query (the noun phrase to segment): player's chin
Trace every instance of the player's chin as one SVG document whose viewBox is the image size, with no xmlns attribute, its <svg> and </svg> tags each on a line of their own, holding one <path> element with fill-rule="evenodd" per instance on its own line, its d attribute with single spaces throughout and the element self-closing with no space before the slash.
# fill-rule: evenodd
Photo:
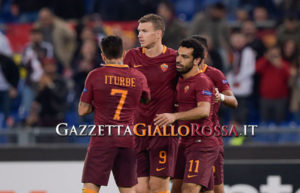
<svg viewBox="0 0 300 193">
<path fill-rule="evenodd" d="M 176 66 L 176 70 L 179 72 L 181 72 L 185 69 L 181 66 Z"/>
</svg>

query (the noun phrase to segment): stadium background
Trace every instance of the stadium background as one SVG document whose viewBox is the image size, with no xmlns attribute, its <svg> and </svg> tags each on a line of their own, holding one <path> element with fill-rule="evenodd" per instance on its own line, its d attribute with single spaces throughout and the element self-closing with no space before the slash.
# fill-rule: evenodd
<svg viewBox="0 0 300 193">
<path fill-rule="evenodd" d="M 92 123 L 93 116 L 81 118 L 77 116 L 76 109 L 85 78 L 89 71 L 99 66 L 101 62 L 98 45 L 102 37 L 113 34 L 122 37 L 126 50 L 139 45 L 136 36 L 137 19 L 146 13 L 158 13 L 165 18 L 167 26 L 163 42 L 168 46 L 175 48 L 181 39 L 192 34 L 201 34 L 209 38 L 210 64 L 222 71 L 233 80 L 231 87 L 239 102 L 239 109 L 232 111 L 223 107 L 220 115 L 224 124 L 242 125 L 247 124 L 258 124 L 254 137 L 225 137 L 225 177 L 226 193 L 285 192 L 300 193 L 299 177 L 300 173 L 300 59 L 299 53 L 300 39 L 300 2 L 296 0 L 264 0 L 260 1 L 234 0 L 174 0 L 170 1 L 150 0 L 116 0 L 112 1 L 98 0 L 2 0 L 0 11 L 0 55 L 1 59 L 0 86 L 0 193 L 7 192 L 25 193 L 30 192 L 42 192 L 55 193 L 80 191 L 81 185 L 80 180 L 82 165 L 88 141 L 88 137 L 58 137 L 54 128 L 58 122 L 65 122 L 71 125 L 87 124 Z M 281 70 L 267 74 L 256 70 L 257 63 L 269 61 L 269 69 L 274 69 L 275 57 L 280 57 L 286 65 L 277 67 Z M 50 94 L 43 90 L 47 75 L 51 71 L 56 74 L 59 90 Z M 32 41 L 41 42 L 40 33 L 44 43 L 32 50 Z M 111 179 L 112 186 L 100 192 L 116 192 L 115 185 Z M 279 47 L 280 53 L 269 51 L 274 46 Z M 46 8 L 41 11 L 44 6 L 53 10 L 53 17 Z M 7 66 L 11 67 L 7 75 Z M 263 90 L 270 91 L 267 95 Z M 246 48 L 249 54 L 244 54 Z"/>
</svg>

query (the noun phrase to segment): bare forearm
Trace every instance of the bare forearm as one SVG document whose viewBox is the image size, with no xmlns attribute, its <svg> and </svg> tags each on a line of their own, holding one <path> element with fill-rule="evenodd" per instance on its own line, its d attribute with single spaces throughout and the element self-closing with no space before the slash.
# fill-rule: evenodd
<svg viewBox="0 0 300 193">
<path fill-rule="evenodd" d="M 238 104 L 238 103 L 235 97 L 233 96 L 228 96 L 224 95 L 224 99 L 223 103 L 227 106 L 233 108 L 237 108 Z"/>
</svg>

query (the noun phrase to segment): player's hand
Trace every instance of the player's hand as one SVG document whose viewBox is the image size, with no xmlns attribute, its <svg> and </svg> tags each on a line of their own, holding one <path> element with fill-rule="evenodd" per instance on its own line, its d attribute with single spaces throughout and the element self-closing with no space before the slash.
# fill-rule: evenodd
<svg viewBox="0 0 300 193">
<path fill-rule="evenodd" d="M 218 88 L 215 88 L 215 98 L 214 102 L 216 103 L 221 102 L 221 96 L 218 90 Z"/>
<path fill-rule="evenodd" d="M 176 119 L 175 114 L 169 113 L 164 113 L 162 114 L 157 114 L 155 118 L 154 119 L 154 124 L 160 126 L 160 127 L 162 126 L 171 124 L 176 121 Z"/>
</svg>

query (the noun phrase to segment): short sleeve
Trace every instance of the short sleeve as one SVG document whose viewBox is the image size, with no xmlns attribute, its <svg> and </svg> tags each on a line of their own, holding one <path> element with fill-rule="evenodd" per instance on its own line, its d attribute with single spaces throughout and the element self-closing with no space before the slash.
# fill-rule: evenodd
<svg viewBox="0 0 300 193">
<path fill-rule="evenodd" d="M 148 101 L 149 100 L 151 99 L 150 91 L 147 81 L 146 77 L 141 73 L 140 72 L 141 76 L 142 90 L 142 98 Z"/>
<path fill-rule="evenodd" d="M 216 72 L 215 75 L 216 73 L 215 78 L 215 85 L 218 89 L 220 93 L 221 93 L 226 90 L 231 90 L 230 87 L 230 86 L 225 76 L 221 71 L 217 70 L 214 72 Z"/>
<path fill-rule="evenodd" d="M 129 65 L 127 66 L 132 67 L 133 63 L 132 62 L 132 56 L 133 58 L 132 54 L 133 55 L 131 50 L 130 50 L 126 53 L 123 63 Z"/>
<path fill-rule="evenodd" d="M 196 98 L 197 102 L 211 102 L 213 95 L 213 88 L 212 84 L 209 80 L 205 78 L 200 78 L 202 79 L 198 79 L 196 85 L 195 83 L 196 89 L 195 88 L 196 94 Z"/>
<path fill-rule="evenodd" d="M 92 104 L 93 98 L 93 88 L 92 81 L 93 73 L 90 72 L 87 77 L 85 83 L 85 85 L 80 98 L 80 101 L 90 104 Z"/>
</svg>

